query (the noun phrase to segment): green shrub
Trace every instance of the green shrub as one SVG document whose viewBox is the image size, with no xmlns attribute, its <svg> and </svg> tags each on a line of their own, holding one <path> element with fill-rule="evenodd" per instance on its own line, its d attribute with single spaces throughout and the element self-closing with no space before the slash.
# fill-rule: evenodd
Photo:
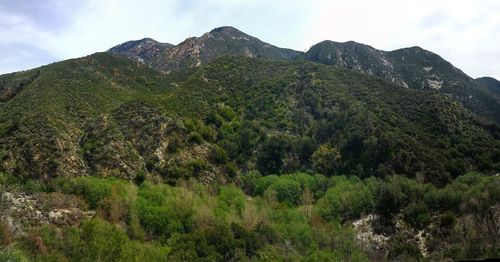
<svg viewBox="0 0 500 262">
<path fill-rule="evenodd" d="M 279 178 L 275 183 L 271 184 L 267 190 L 272 190 L 276 192 L 276 196 L 278 201 L 286 203 L 290 205 L 298 204 L 302 193 L 302 191 L 300 183 L 296 181 L 289 178 Z"/>
<path fill-rule="evenodd" d="M 375 208 L 376 212 L 382 216 L 382 218 L 390 220 L 393 216 L 397 214 L 401 208 L 405 205 L 405 196 L 402 191 L 400 186 L 397 182 L 393 181 L 394 182 L 384 182 L 380 184 L 376 191 L 375 196 Z"/>
<path fill-rule="evenodd" d="M 13 262 L 28 262 L 30 261 L 27 256 L 24 255 L 23 252 L 17 249 L 13 248 L 0 248 L 0 261 Z"/>
<path fill-rule="evenodd" d="M 234 209 L 240 212 L 243 210 L 245 204 L 245 200 L 246 198 L 243 192 L 238 188 L 233 185 L 228 185 L 230 186 L 221 186 L 219 187 L 219 191 L 217 199 L 218 199 L 219 207 L 227 211 L 231 210 L 229 209 Z"/>
<path fill-rule="evenodd" d="M 316 212 L 322 217 L 328 220 L 342 220 L 342 221 L 359 218 L 363 214 L 371 212 L 374 205 L 373 199 L 375 198 L 371 188 L 367 186 L 364 182 L 358 179 L 354 178 L 349 179 L 343 176 L 338 177 L 332 177 L 333 187 L 329 188 L 321 199 L 319 199 L 315 208 Z"/>
<path fill-rule="evenodd" d="M 412 203 L 405 208 L 404 208 L 402 212 L 403 214 L 403 219 L 408 223 L 414 227 L 419 229 L 423 229 L 425 227 L 430 223 L 431 219 L 431 214 L 429 208 L 422 202 L 412 202 Z"/>
<path fill-rule="evenodd" d="M 164 242 L 174 233 L 186 233 L 191 231 L 193 226 L 193 207 L 183 199 L 179 188 L 174 188 L 167 185 L 153 185 L 147 182 L 140 186 L 136 203 L 137 211 L 141 224 L 149 235 L 159 239 Z"/>
<path fill-rule="evenodd" d="M 340 151 L 336 148 L 328 144 L 324 144 L 319 147 L 311 156 L 312 163 L 316 171 L 323 174 L 328 175 L 332 175 L 338 168 L 341 157 Z"/>
<path fill-rule="evenodd" d="M 19 178 L 7 173 L 0 172 L 0 185 L 7 185 L 11 184 L 20 183 L 20 179 Z"/>
<path fill-rule="evenodd" d="M 197 132 L 194 131 L 192 132 L 188 135 L 188 141 L 192 143 L 199 144 L 203 143 L 204 140 L 202 136 Z"/>
</svg>

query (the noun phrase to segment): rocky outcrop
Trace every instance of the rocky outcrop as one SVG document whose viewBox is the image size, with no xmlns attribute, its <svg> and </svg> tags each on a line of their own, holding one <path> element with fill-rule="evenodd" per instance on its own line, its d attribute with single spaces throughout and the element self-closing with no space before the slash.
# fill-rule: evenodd
<svg viewBox="0 0 500 262">
<path fill-rule="evenodd" d="M 13 235 L 23 235 L 26 228 L 45 224 L 68 225 L 77 225 L 84 219 L 95 216 L 95 211 L 83 209 L 79 206 L 82 202 L 72 195 L 66 195 L 59 193 L 41 193 L 29 194 L 16 190 L 6 191 L 3 188 L 0 197 L 0 208 L 1 214 L 0 219 Z"/>
</svg>

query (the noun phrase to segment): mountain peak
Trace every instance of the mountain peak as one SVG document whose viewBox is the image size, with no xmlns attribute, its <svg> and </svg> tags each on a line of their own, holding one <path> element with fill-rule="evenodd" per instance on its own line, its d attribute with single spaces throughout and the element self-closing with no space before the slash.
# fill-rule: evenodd
<svg viewBox="0 0 500 262">
<path fill-rule="evenodd" d="M 219 27 L 214 29 L 209 32 L 204 34 L 202 37 L 205 36 L 212 36 L 224 38 L 230 37 L 228 38 L 239 38 L 252 39 L 258 41 L 260 41 L 258 39 L 243 32 L 234 27 L 230 26 L 222 26 L 224 27 Z"/>
<path fill-rule="evenodd" d="M 220 26 L 222 27 L 218 27 L 211 30 L 210 33 L 243 33 L 243 32 L 232 26 Z"/>
<path fill-rule="evenodd" d="M 188 38 L 175 46 L 162 46 L 163 44 L 151 39 L 146 38 L 141 40 L 130 41 L 112 48 L 108 52 L 125 56 L 144 63 L 156 70 L 167 73 L 173 70 L 195 67 L 211 61 L 220 56 L 241 56 L 288 60 L 298 57 L 302 52 L 289 49 L 280 48 L 264 42 L 231 26 L 223 26 L 215 28 L 199 37 L 194 37 Z"/>
</svg>

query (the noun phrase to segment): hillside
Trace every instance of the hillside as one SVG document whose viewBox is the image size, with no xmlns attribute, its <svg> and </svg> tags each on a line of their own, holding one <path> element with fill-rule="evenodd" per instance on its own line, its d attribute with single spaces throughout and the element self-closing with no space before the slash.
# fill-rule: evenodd
<svg viewBox="0 0 500 262">
<path fill-rule="evenodd" d="M 478 84 L 470 77 L 436 54 L 418 47 L 404 48 L 388 52 L 379 50 L 369 46 L 350 41 L 350 42 L 341 43 L 330 41 L 324 41 L 315 45 L 300 58 L 341 68 L 345 68 L 380 77 L 407 88 L 428 90 L 432 92 L 438 92 L 450 95 L 459 101 L 467 108 L 477 114 L 495 122 L 500 123 L 500 98 L 498 94 Z"/>
<path fill-rule="evenodd" d="M 2 107 L 0 113 L 1 124 L 2 170 L 26 177 L 47 179 L 51 177 L 96 174 L 132 179 L 139 174 L 151 173 L 174 183 L 178 178 L 195 176 L 205 181 L 225 180 L 241 171 L 258 169 L 263 174 L 283 173 L 311 170 L 330 175 L 340 173 L 364 177 L 400 174 L 412 177 L 420 173 L 435 184 L 444 184 L 467 171 L 480 170 L 487 172 L 498 169 L 498 126 L 485 123 L 448 97 L 416 90 L 402 88 L 374 77 L 308 62 L 284 62 L 236 57 L 219 58 L 189 74 L 162 75 L 144 66 L 104 53 L 62 62 L 21 73 L 1 77 L 7 83 L 19 83 L 28 79 Z M 315 162 L 313 155 L 327 149 L 339 156 L 335 161 L 321 164 Z M 224 161 L 217 160 L 222 154 Z"/>
</svg>

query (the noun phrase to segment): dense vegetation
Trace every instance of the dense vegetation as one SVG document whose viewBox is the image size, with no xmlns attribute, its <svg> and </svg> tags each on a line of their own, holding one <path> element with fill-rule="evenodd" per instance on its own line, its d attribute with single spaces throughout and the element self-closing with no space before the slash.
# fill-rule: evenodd
<svg viewBox="0 0 500 262">
<path fill-rule="evenodd" d="M 494 122 L 500 123 L 500 98 L 498 90 L 498 82 L 494 79 L 473 79 L 438 55 L 419 47 L 403 48 L 388 52 L 376 49 L 370 46 L 351 41 L 343 43 L 324 41 L 315 45 L 300 57 L 302 59 L 317 62 L 340 68 L 344 68 L 377 76 L 404 87 L 428 91 L 432 93 L 443 93 L 451 96 L 473 112 Z"/>
<path fill-rule="evenodd" d="M 0 131 L 2 166 L 5 171 L 28 177 L 44 178 L 85 173 L 117 176 L 132 179 L 139 174 L 156 174 L 173 183 L 179 178 L 200 177 L 205 181 L 233 179 L 238 173 L 257 170 L 266 175 L 302 171 L 313 171 L 327 175 L 346 174 L 362 177 L 394 175 L 418 176 L 440 186 L 469 171 L 494 172 L 500 170 L 500 147 L 498 126 L 484 121 L 468 111 L 451 98 L 438 94 L 400 88 L 376 78 L 307 62 L 281 62 L 242 58 L 221 58 L 190 73 L 164 76 L 137 64 L 105 54 L 96 55 L 39 68 L 39 76 L 3 105 L 0 115 L 2 124 Z"/>
<path fill-rule="evenodd" d="M 469 174 L 459 177 L 452 183 L 440 189 L 428 183 L 422 184 L 402 176 L 392 176 L 382 180 L 373 178 L 362 180 L 356 177 L 312 175 L 301 173 L 278 176 L 262 176 L 256 172 L 248 175 L 240 185 L 245 191 L 234 185 L 205 185 L 192 181 L 184 181 L 175 187 L 146 181 L 138 184 L 123 180 L 87 177 L 69 179 L 61 178 L 34 187 L 20 184 L 12 177 L 2 175 L 2 188 L 12 192 L 16 190 L 30 190 L 36 194 L 51 194 L 76 195 L 81 201 L 80 208 L 96 209 L 96 217 L 82 221 L 78 226 L 41 225 L 32 227 L 19 237 L 12 237 L 3 223 L 0 227 L 1 258 L 10 258 L 14 261 L 177 261 L 232 261 L 249 260 L 360 261 L 382 258 L 386 253 L 362 245 L 350 222 L 369 214 L 376 214 L 378 218 L 374 225 L 376 231 L 393 233 L 387 244 L 388 259 L 404 260 L 421 258 L 420 250 L 409 233 L 427 228 L 429 234 L 425 241 L 425 248 L 431 260 L 494 257 L 499 253 L 497 212 L 500 195 L 500 179 L 477 174 Z"/>
</svg>

